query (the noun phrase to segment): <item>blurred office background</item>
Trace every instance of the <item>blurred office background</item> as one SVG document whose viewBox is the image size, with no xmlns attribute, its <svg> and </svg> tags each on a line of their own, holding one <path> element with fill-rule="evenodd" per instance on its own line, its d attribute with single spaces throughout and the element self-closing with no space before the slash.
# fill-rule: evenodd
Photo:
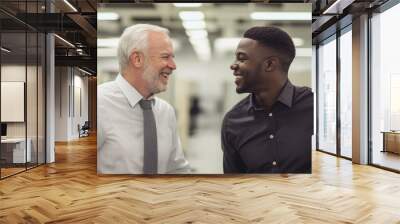
<svg viewBox="0 0 400 224">
<path fill-rule="evenodd" d="M 118 73 L 118 65 L 116 55 L 116 50 L 118 39 L 124 28 L 134 24 L 143 23 L 158 25 L 168 28 L 173 41 L 176 59 L 177 68 L 170 79 L 167 92 L 157 95 L 173 105 L 176 110 L 180 135 L 185 154 L 195 173 L 222 173 L 222 153 L 220 143 L 220 129 L 223 116 L 230 108 L 247 94 L 236 94 L 233 74 L 229 67 L 234 60 L 234 53 L 238 43 L 245 30 L 253 26 L 268 25 L 279 26 L 291 35 L 296 46 L 297 54 L 289 72 L 289 79 L 296 85 L 314 87 L 311 73 L 311 4 L 261 4 L 257 3 L 241 4 L 218 3 L 166 4 L 128 4 L 98 3 L 98 11 L 97 38 L 98 54 L 98 84 L 113 80 Z"/>
</svg>

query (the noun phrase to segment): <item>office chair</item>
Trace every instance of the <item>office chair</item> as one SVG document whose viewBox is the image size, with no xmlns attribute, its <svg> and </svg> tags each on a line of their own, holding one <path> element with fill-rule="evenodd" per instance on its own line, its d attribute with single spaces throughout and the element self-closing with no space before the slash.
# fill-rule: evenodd
<svg viewBox="0 0 400 224">
<path fill-rule="evenodd" d="M 88 136 L 88 132 L 90 128 L 89 121 L 85 121 L 84 125 L 81 128 L 80 126 L 79 133 L 79 137 L 86 137 Z"/>
</svg>

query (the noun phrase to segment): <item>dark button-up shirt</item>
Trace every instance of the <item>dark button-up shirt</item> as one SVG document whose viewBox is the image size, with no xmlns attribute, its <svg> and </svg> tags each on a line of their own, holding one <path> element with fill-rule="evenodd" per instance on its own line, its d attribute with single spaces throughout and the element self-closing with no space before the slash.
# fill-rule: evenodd
<svg viewBox="0 0 400 224">
<path fill-rule="evenodd" d="M 222 133 L 223 164 L 225 173 L 311 173 L 311 139 L 313 131 L 313 94 L 310 88 L 306 87 L 298 87 L 293 85 L 287 80 L 271 110 L 267 111 L 257 103 L 254 94 L 251 94 L 234 106 L 225 116 L 222 126 Z"/>
</svg>

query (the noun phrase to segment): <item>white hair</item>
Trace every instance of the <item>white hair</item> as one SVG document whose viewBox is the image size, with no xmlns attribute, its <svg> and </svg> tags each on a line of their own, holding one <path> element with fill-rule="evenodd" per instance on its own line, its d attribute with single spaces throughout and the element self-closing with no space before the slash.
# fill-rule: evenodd
<svg viewBox="0 0 400 224">
<path fill-rule="evenodd" d="M 138 24 L 126 28 L 122 34 L 119 40 L 117 52 L 119 64 L 119 69 L 121 74 L 127 67 L 129 63 L 129 58 L 134 50 L 143 52 L 146 56 L 148 47 L 148 33 L 151 31 L 156 32 L 160 32 L 164 33 L 168 35 L 169 33 L 168 29 L 159 26 L 146 24 Z"/>
</svg>

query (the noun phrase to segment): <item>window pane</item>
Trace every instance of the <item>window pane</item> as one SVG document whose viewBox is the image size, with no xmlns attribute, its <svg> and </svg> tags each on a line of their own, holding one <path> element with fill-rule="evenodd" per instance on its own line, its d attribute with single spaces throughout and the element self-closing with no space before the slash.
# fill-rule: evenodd
<svg viewBox="0 0 400 224">
<path fill-rule="evenodd" d="M 350 31 L 340 36 L 340 67 L 341 71 L 340 76 L 340 109 L 341 131 L 341 155 L 351 158 L 352 156 L 352 32 Z"/>
<path fill-rule="evenodd" d="M 319 119 L 318 126 L 318 145 L 319 149 L 332 153 L 336 153 L 336 41 L 335 39 L 323 45 L 318 48 L 318 87 L 319 91 L 318 98 Z"/>
<path fill-rule="evenodd" d="M 387 167 L 394 169 L 400 170 L 400 113 L 399 108 L 400 84 L 400 64 L 398 58 L 398 52 L 400 52 L 400 45 L 397 43 L 400 38 L 400 34 L 397 29 L 392 28 L 397 27 L 400 20 L 400 3 L 392 8 L 380 14 L 375 14 L 371 20 L 372 30 L 372 75 L 371 79 L 372 97 L 371 101 L 372 137 L 372 163 Z"/>
</svg>

